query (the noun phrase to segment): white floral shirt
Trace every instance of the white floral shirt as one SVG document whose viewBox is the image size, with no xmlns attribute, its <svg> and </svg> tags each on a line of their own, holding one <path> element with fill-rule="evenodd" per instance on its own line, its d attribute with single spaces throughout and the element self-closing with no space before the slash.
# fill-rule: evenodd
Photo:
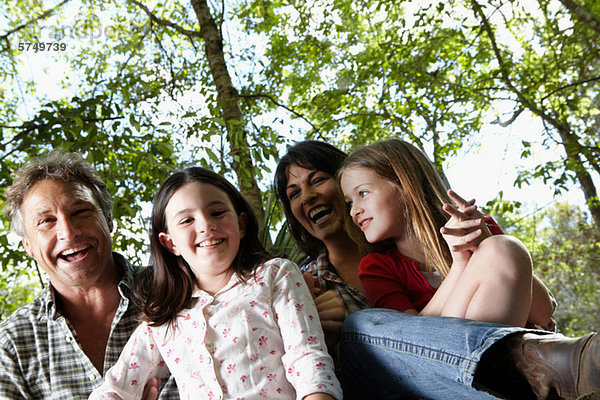
<svg viewBox="0 0 600 400">
<path fill-rule="evenodd" d="M 174 323 L 153 327 L 144 322 L 135 330 L 116 364 L 107 372 L 103 385 L 92 393 L 90 399 L 139 399 L 145 384 L 151 376 L 164 376 L 170 372 L 175 378 L 182 399 L 301 399 L 307 395 L 318 392 L 328 393 L 338 399 L 342 398 L 341 388 L 334 373 L 333 362 L 327 351 L 317 311 L 301 272 L 295 264 L 285 259 L 273 259 L 263 264 L 245 283 L 234 274 L 228 284 L 213 296 L 199 289 L 192 294 L 197 300 L 195 306 L 179 313 Z"/>
</svg>

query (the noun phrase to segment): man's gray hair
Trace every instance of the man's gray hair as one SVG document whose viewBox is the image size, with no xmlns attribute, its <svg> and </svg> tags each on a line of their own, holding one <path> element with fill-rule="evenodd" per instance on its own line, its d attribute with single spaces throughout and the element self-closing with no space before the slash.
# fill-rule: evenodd
<svg viewBox="0 0 600 400">
<path fill-rule="evenodd" d="M 106 185 L 94 168 L 84 160 L 78 152 L 66 153 L 59 150 L 54 150 L 41 157 L 32 159 L 16 173 L 12 185 L 6 190 L 6 203 L 4 211 L 11 220 L 11 229 L 21 237 L 26 237 L 20 208 L 29 190 L 37 183 L 46 179 L 52 179 L 67 182 L 78 182 L 90 189 L 98 202 L 107 221 L 111 221 L 113 203 Z"/>
</svg>

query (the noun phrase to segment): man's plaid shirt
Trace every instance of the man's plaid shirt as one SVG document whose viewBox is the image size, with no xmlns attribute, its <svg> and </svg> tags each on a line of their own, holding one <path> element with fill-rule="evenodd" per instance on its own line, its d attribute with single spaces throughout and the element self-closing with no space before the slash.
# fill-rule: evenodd
<svg viewBox="0 0 600 400">
<path fill-rule="evenodd" d="M 320 283 L 325 291 L 333 289 L 339 298 L 343 301 L 345 309 L 346 315 L 365 308 L 369 308 L 370 304 L 366 298 L 359 290 L 343 281 L 337 274 L 334 267 L 330 264 L 327 251 L 322 251 L 316 259 L 300 268 L 304 271 L 310 272 L 313 276 L 317 276 Z"/>
<path fill-rule="evenodd" d="M 51 287 L 46 287 L 39 296 L 30 303 L 18 310 L 0 325 L 0 399 L 87 399 L 92 390 L 102 383 L 102 377 L 82 350 L 70 323 L 57 311 Z M 130 299 L 134 276 L 141 269 L 130 265 L 123 256 L 113 253 L 116 264 L 125 273 L 118 287 L 121 298 L 119 306 L 113 320 L 105 357 L 103 374 L 115 363 L 121 351 L 137 324 L 137 313 Z M 172 377 L 161 393 L 160 399 L 179 399 Z"/>
</svg>

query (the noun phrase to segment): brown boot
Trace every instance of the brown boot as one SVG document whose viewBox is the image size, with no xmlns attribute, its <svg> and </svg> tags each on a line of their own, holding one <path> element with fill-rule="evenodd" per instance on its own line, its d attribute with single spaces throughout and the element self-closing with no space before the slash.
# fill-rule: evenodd
<svg viewBox="0 0 600 400">
<path fill-rule="evenodd" d="M 594 333 L 578 338 L 568 338 L 559 334 L 553 334 L 543 335 L 531 333 L 527 333 L 521 336 L 513 338 L 513 345 L 511 351 L 517 367 L 529 382 L 538 399 L 545 400 L 555 394 L 566 400 L 576 399 L 582 396 L 600 392 L 600 334 Z"/>
</svg>

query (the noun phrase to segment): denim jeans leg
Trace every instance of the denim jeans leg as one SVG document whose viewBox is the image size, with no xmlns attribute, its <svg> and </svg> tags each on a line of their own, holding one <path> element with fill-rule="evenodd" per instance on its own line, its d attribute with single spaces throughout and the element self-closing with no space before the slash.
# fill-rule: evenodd
<svg viewBox="0 0 600 400">
<path fill-rule="evenodd" d="M 345 399 L 391 399 L 414 398 L 437 399 L 496 399 L 500 397 L 473 388 L 473 379 L 477 365 L 483 353 L 492 345 L 509 334 L 522 331 L 524 329 L 455 318 L 414 316 L 391 310 L 377 309 L 369 309 L 350 314 L 344 323 L 341 341 L 341 376 Z"/>
</svg>

